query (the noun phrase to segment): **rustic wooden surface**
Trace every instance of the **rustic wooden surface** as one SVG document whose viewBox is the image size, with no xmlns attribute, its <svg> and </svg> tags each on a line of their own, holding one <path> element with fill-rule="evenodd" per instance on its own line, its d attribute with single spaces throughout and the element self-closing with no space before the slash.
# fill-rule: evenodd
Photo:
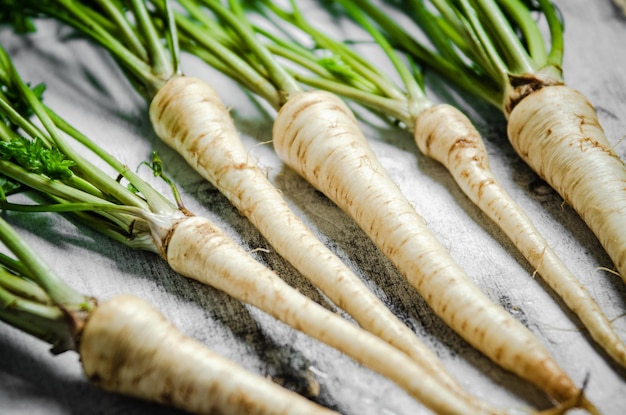
<svg viewBox="0 0 626 415">
<path fill-rule="evenodd" d="M 55 269 L 79 290 L 104 299 L 119 293 L 133 293 L 152 302 L 183 331 L 254 372 L 279 378 L 308 365 L 322 386 L 318 401 L 347 415 L 396 415 L 429 413 L 395 385 L 327 347 L 220 292 L 183 279 L 154 254 L 133 251 L 90 231 L 79 229 L 53 215 L 28 216 L 14 213 L 6 214 Z M 578 323 L 550 293 L 500 231 L 463 196 L 443 167 L 419 154 L 407 133 L 380 123 L 362 123 L 378 157 L 439 238 L 476 283 L 494 300 L 509 310 L 542 339 L 557 360 L 580 385 L 589 374 L 588 395 L 607 415 L 626 412 L 626 370 L 616 367 L 581 331 Z M 131 166 L 149 158 L 150 150 L 158 150 L 168 172 L 181 188 L 188 208 L 218 221 L 229 235 L 308 296 L 331 307 L 318 292 L 276 254 L 252 226 L 219 193 L 185 165 L 182 159 L 156 139 L 150 128 L 145 103 L 135 95 L 108 56 L 81 41 L 67 37 L 67 30 L 48 24 L 32 37 L 18 38 L 5 29 L 0 30 L 0 42 L 10 52 L 26 81 L 47 83 L 46 103 Z M 248 147 L 295 210 L 328 245 L 439 355 L 449 369 L 472 393 L 502 407 L 550 406 L 541 392 L 492 364 L 448 329 L 431 311 L 366 237 L 340 210 L 277 160 L 270 145 L 271 117 L 237 86 L 185 55 L 184 70 L 214 83 L 229 106 Z M 479 104 L 470 114 L 485 137 L 495 173 L 524 208 L 564 260 L 571 266 L 626 340 L 625 303 L 626 288 L 621 280 L 598 268 L 612 266 L 594 236 L 556 194 L 547 191 L 506 142 L 504 122 L 495 110 Z M 53 358 L 45 344 L 0 324 L 0 414 L 175 414 L 174 410 L 103 392 L 84 381 L 77 356 L 70 352 Z M 620 156 L 626 159 L 626 66 L 626 20 L 611 0 L 558 0 L 566 22 L 566 52 L 564 68 L 567 82 L 587 95 L 597 109 L 605 130 Z"/>
</svg>

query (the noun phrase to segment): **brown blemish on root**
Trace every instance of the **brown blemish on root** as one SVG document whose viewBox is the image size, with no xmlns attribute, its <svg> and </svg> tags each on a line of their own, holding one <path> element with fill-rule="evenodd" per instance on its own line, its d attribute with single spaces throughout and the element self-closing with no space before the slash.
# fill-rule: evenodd
<svg viewBox="0 0 626 415">
<path fill-rule="evenodd" d="M 427 154 L 430 154 L 431 152 L 431 146 L 437 134 L 436 132 L 431 130 L 431 131 L 428 135 L 425 141 L 425 151 L 423 151 Z"/>
<path fill-rule="evenodd" d="M 160 91 L 158 95 L 159 99 L 157 106 L 158 114 L 156 118 L 161 119 L 167 108 L 170 106 L 171 102 L 177 98 L 177 94 L 171 94 L 167 91 L 171 88 L 172 82 L 166 84 L 165 88 Z M 165 99 L 161 99 L 162 95 L 166 97 Z"/>
<path fill-rule="evenodd" d="M 478 199 L 482 199 L 484 193 L 484 189 L 487 187 L 496 183 L 494 179 L 490 178 L 486 179 L 480 181 L 478 188 Z"/>
<path fill-rule="evenodd" d="M 511 113 L 518 103 L 531 94 L 547 86 L 551 86 L 564 85 L 564 82 L 541 73 L 538 72 L 533 74 L 513 75 L 509 75 L 509 79 L 512 89 L 506 94 L 503 107 L 505 116 L 508 118 Z"/>
<path fill-rule="evenodd" d="M 175 221 L 170 227 L 167 232 L 165 236 L 163 237 L 159 246 L 159 253 L 166 261 L 168 257 L 167 255 L 170 241 L 178 226 L 184 221 L 194 216 L 190 211 L 184 212 L 186 216 Z"/>
<path fill-rule="evenodd" d="M 476 146 L 475 140 L 467 137 L 460 137 L 454 141 L 448 150 L 448 159 L 452 158 L 455 152 L 462 150 L 462 149 L 475 148 Z M 460 155 L 456 157 L 464 158 Z"/>
<path fill-rule="evenodd" d="M 88 376 L 89 381 L 95 385 L 100 385 L 103 380 L 102 376 L 98 372 L 94 372 Z"/>
</svg>

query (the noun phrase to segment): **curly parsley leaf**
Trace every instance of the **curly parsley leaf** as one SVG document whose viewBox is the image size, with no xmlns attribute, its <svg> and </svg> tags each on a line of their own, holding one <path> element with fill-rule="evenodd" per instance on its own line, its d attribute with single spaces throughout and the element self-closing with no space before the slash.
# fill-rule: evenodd
<svg viewBox="0 0 626 415">
<path fill-rule="evenodd" d="M 75 162 L 66 158 L 65 155 L 56 148 L 49 148 L 45 146 L 44 141 L 39 138 L 32 140 L 21 137 L 8 141 L 4 141 L 0 142 L 0 159 L 11 161 L 19 165 L 25 169 L 33 173 L 45 175 L 53 179 L 64 180 L 70 178 L 73 174 L 71 167 L 75 165 Z"/>
</svg>

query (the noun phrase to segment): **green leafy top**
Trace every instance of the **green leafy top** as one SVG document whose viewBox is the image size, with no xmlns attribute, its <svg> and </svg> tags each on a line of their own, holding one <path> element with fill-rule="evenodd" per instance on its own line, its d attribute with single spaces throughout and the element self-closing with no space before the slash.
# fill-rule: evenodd
<svg viewBox="0 0 626 415">
<path fill-rule="evenodd" d="M 278 110 L 294 94 L 303 90 L 296 82 L 335 93 L 354 100 L 386 116 L 404 122 L 410 129 L 416 115 L 431 104 L 424 94 L 416 68 L 408 65 L 391 46 L 374 25 L 369 24 L 367 17 L 349 1 L 340 1 L 342 7 L 363 25 L 370 33 L 373 40 L 379 44 L 396 68 L 403 85 L 394 84 L 381 70 L 354 51 L 348 44 L 329 36 L 309 23 L 294 1 L 290 1 L 291 8 L 283 8 L 271 1 L 246 1 L 229 0 L 227 7 L 217 0 L 179 0 L 185 11 L 174 15 L 180 28 L 181 45 L 183 49 L 199 57 L 266 100 Z M 302 34 L 311 40 L 309 47 L 302 44 Z M 330 20 L 336 14 L 339 10 L 333 10 L 328 13 Z"/>
<path fill-rule="evenodd" d="M 394 45 L 409 53 L 418 61 L 433 68 L 453 83 L 507 112 L 527 93 L 544 85 L 561 84 L 563 80 L 561 67 L 563 58 L 563 23 L 557 10 L 550 0 L 405 0 L 393 2 L 414 19 L 417 25 L 428 38 L 432 47 L 427 46 L 368 0 L 354 1 L 377 22 Z"/>
<path fill-rule="evenodd" d="M 0 114 L 6 122 L 0 123 L 0 174 L 3 178 L 3 190 L 0 205 L 3 209 L 70 212 L 96 229 L 128 245 L 158 252 L 160 247 L 153 239 L 151 232 L 152 222 L 156 216 L 172 217 L 187 214 L 173 186 L 176 203 L 173 203 L 128 168 L 66 122 L 43 104 L 36 88 L 34 92 L 20 77 L 6 52 L 0 48 L 0 91 Z M 50 203 L 45 205 L 17 205 L 9 202 L 7 198 L 18 187 L 39 192 Z M 120 174 L 117 178 L 113 178 L 89 161 L 72 147 L 69 140 L 74 140 L 81 144 Z M 151 164 L 154 173 L 170 183 L 163 175 L 159 159 L 155 156 Z M 121 183 L 122 178 L 127 181 L 127 186 Z"/>
<path fill-rule="evenodd" d="M 0 141 L 0 159 L 12 162 L 22 166 L 28 171 L 32 173 L 44 175 L 53 179 L 64 180 L 70 178 L 73 174 L 70 168 L 76 164 L 72 160 L 68 160 L 63 153 L 56 148 L 47 148 L 43 140 L 37 137 L 33 140 L 19 136 L 9 141 Z"/>
<path fill-rule="evenodd" d="M 154 175 L 163 179 L 172 189 L 175 202 L 171 201 L 123 164 L 70 125 L 42 102 L 43 85 L 31 87 L 22 80 L 6 51 L 0 45 L 0 186 L 0 208 L 4 211 L 61 212 L 130 247 L 162 253 L 162 237 L 172 224 L 189 214 L 184 207 L 172 182 L 164 176 L 160 160 L 155 153 L 149 165 Z M 0 217 L 0 240 L 9 253 L 0 253 L 0 319 L 52 344 L 54 353 L 74 349 L 85 319 L 95 305 L 95 300 L 77 292 L 62 281 L 4 220 Z M 114 170 L 118 177 L 111 177 L 85 157 L 87 151 Z M 78 153 L 70 143 L 80 143 L 85 149 Z M 18 199 L 15 193 L 20 190 L 25 193 Z"/>
<path fill-rule="evenodd" d="M 271 53 L 259 40 L 250 21 L 246 17 L 242 2 L 238 0 L 230 0 L 224 4 L 219 0 L 177 0 L 184 10 L 175 14 L 175 20 L 180 29 L 180 38 L 183 49 L 200 58 L 264 99 L 278 110 L 290 97 L 303 91 L 300 86 L 283 65 L 279 63 Z"/>
<path fill-rule="evenodd" d="M 0 253 L 0 319 L 53 345 L 53 351 L 58 352 L 75 348 L 77 335 L 81 328 L 83 317 L 95 305 L 91 299 L 77 292 L 62 281 L 4 219 L 0 218 L 0 240 L 9 253 Z M 7 54 L 0 48 L 0 166 L 0 200 L 6 201 L 8 196 L 24 188 L 23 183 L 17 178 L 4 174 L 4 167 L 14 171 L 18 166 L 29 174 L 53 180 L 68 180 L 74 175 L 71 169 L 76 163 L 69 159 L 57 148 L 51 147 L 38 135 L 28 138 L 17 133 L 21 131 L 35 132 L 26 119 L 37 112 L 29 105 L 29 101 L 40 102 L 45 87 L 41 85 L 31 88 L 20 80 Z"/>
<path fill-rule="evenodd" d="M 87 316 L 95 305 L 95 300 L 81 294 L 65 283 L 19 235 L 4 219 L 0 218 L 0 240 L 6 249 L 15 256 L 14 258 L 4 253 L 0 253 L 0 320 L 50 343 L 53 347 L 53 352 L 58 353 L 77 348 L 77 339 Z"/>
<path fill-rule="evenodd" d="M 84 1 L 62 0 L 3 0 L 0 21 L 11 22 L 17 32 L 34 31 L 33 18 L 52 17 L 69 25 L 109 51 L 126 73 L 129 79 L 140 93 L 149 99 L 172 77 L 179 73 L 179 50 L 176 27 L 173 21 L 172 11 L 167 0 L 144 1 L 140 0 L 96 0 Z"/>
</svg>

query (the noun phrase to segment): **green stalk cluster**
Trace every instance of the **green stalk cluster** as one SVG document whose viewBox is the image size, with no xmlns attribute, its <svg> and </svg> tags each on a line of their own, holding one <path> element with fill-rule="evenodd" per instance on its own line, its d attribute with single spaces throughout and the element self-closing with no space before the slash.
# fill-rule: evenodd
<svg viewBox="0 0 626 415">
<path fill-rule="evenodd" d="M 370 23 L 368 17 L 350 2 L 340 0 L 342 7 L 364 27 L 389 58 L 396 69 L 402 84 L 396 84 L 381 70 L 362 56 L 347 44 L 325 34 L 310 24 L 292 0 L 290 11 L 270 1 L 247 2 L 244 7 L 236 1 L 228 1 L 228 7 L 215 0 L 180 0 L 185 12 L 176 14 L 176 21 L 180 29 L 180 38 L 183 49 L 196 56 L 263 98 L 278 110 L 290 96 L 302 90 L 295 82 L 314 88 L 326 90 L 358 102 L 375 111 L 411 127 L 413 118 L 432 104 L 425 95 L 420 74 L 416 67 L 408 65 L 374 25 Z M 255 15 L 260 15 L 264 21 L 273 23 L 285 37 L 277 36 L 275 31 L 267 30 L 253 24 Z M 302 45 L 302 34 L 310 38 L 310 45 Z"/>
<path fill-rule="evenodd" d="M 33 18 L 54 18 L 70 26 L 107 50 L 121 66 L 130 81 L 140 94 L 149 99 L 172 77 L 179 74 L 179 54 L 177 34 L 174 25 L 173 13 L 170 7 L 170 2 L 163 0 L 149 2 L 141 0 L 131 0 L 122 2 L 113 0 L 96 0 L 87 2 L 68 0 L 3 0 L 4 16 L 0 13 L 0 19 L 23 22 L 19 27 L 25 26 L 34 30 Z"/>
<path fill-rule="evenodd" d="M 177 197 L 178 207 L 128 168 L 100 148 L 44 105 L 41 99 L 43 86 L 30 87 L 19 76 L 6 51 L 0 47 L 0 185 L 0 206 L 3 210 L 53 212 L 65 212 L 95 229 L 131 247 L 159 252 L 152 234 L 153 224 L 161 218 L 179 214 L 184 209 Z M 0 253 L 0 319 L 52 344 L 56 352 L 73 349 L 84 318 L 94 306 L 94 301 L 69 287 L 21 240 L 19 236 L 5 221 L 0 219 L 0 238 L 13 257 Z M 115 170 L 120 175 L 114 179 L 80 155 L 70 145 L 69 140 L 73 140 L 85 146 Z M 32 203 L 14 203 L 9 200 L 17 192 L 29 192 L 35 195 Z M 153 161 L 153 171 L 167 180 L 162 174 L 157 156 Z"/>
<path fill-rule="evenodd" d="M 563 81 L 561 66 L 563 59 L 563 23 L 557 10 L 551 0 L 539 0 L 531 2 L 520 0 L 430 0 L 407 0 L 396 3 L 415 21 L 417 27 L 426 35 L 432 46 L 427 46 L 368 0 L 355 0 L 355 4 L 376 21 L 387 38 L 393 42 L 394 46 L 406 52 L 420 63 L 430 67 L 454 84 L 498 107 L 502 107 L 512 86 L 531 83 L 557 84 Z M 543 22 L 550 36 L 544 35 Z"/>
<path fill-rule="evenodd" d="M 76 341 L 88 312 L 95 306 L 95 301 L 79 293 L 62 281 L 34 250 L 27 245 L 19 235 L 4 219 L 0 218 L 0 239 L 5 247 L 14 257 L 4 253 L 0 254 L 0 320 L 51 344 L 55 353 L 76 349 Z"/>
</svg>

